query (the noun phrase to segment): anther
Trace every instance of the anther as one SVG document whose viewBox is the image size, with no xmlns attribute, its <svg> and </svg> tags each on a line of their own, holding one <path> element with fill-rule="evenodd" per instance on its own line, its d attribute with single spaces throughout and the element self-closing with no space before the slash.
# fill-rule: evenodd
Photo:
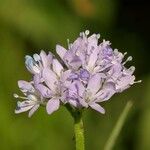
<svg viewBox="0 0 150 150">
<path fill-rule="evenodd" d="M 86 30 L 85 33 L 86 36 L 89 35 L 90 31 L 88 30 Z"/>
<path fill-rule="evenodd" d="M 141 80 L 137 80 L 139 81 L 135 81 L 134 83 L 141 83 L 143 81 Z"/>
<path fill-rule="evenodd" d="M 20 96 L 19 95 L 15 93 L 12 95 L 16 98 L 19 98 L 27 100 L 29 98 Z"/>
<path fill-rule="evenodd" d="M 98 40 L 100 38 L 100 34 L 98 34 L 96 36 Z"/>
<path fill-rule="evenodd" d="M 119 53 L 118 49 L 114 49 L 114 54 L 116 55 L 120 54 Z"/>
<path fill-rule="evenodd" d="M 125 55 L 123 56 L 127 55 L 127 53 L 126 51 L 123 55 Z"/>
<path fill-rule="evenodd" d="M 70 41 L 71 40 L 67 39 L 68 49 L 72 48 L 71 47 Z"/>
<path fill-rule="evenodd" d="M 16 98 L 19 98 L 19 95 L 15 93 L 12 95 Z"/>
<path fill-rule="evenodd" d="M 126 60 L 126 61 L 121 64 L 125 65 L 128 61 L 132 61 L 133 57 L 131 56 L 129 56 Z"/>
</svg>

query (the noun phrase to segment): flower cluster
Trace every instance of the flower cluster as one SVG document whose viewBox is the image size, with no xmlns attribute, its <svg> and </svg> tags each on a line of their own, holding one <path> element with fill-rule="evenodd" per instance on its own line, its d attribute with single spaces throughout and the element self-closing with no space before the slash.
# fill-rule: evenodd
<svg viewBox="0 0 150 150">
<path fill-rule="evenodd" d="M 89 107 L 101 113 L 105 113 L 104 107 L 100 106 L 100 102 L 106 101 L 110 99 L 115 93 L 121 92 L 128 88 L 135 83 L 139 82 L 141 81 L 135 81 L 135 77 L 133 74 L 135 69 L 134 65 L 129 68 L 124 67 L 127 62 L 132 60 L 132 57 L 130 55 L 125 61 L 124 58 L 127 53 L 123 54 L 116 49 L 112 50 L 110 42 L 103 40 L 99 45 L 98 40 L 101 36 L 98 34 L 94 34 L 88 37 L 89 31 L 87 31 L 80 33 L 80 36 L 72 43 L 68 43 L 68 49 L 66 49 L 60 45 L 56 45 L 56 51 L 63 63 L 62 65 L 55 57 L 52 53 L 46 54 L 43 50 L 39 55 L 34 53 L 33 57 L 27 55 L 25 58 L 25 64 L 27 69 L 33 76 L 33 80 L 29 82 L 21 80 L 17 82 L 20 89 L 24 95 L 23 97 L 16 94 L 15 93 L 13 97 L 22 99 L 25 101 L 18 101 L 17 106 L 15 113 L 19 113 L 24 112 L 29 110 L 29 117 L 38 109 L 40 105 L 46 106 L 47 113 L 50 114 L 59 109 L 60 105 L 64 105 L 68 104 L 74 109 L 81 109 Z"/>
</svg>

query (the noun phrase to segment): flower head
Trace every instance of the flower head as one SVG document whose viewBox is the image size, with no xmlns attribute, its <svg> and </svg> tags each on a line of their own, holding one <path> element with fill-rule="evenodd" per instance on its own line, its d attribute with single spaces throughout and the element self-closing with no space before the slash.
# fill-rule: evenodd
<svg viewBox="0 0 150 150">
<path fill-rule="evenodd" d="M 126 53 L 123 54 L 116 49 L 113 49 L 110 42 L 103 40 L 100 44 L 98 41 L 101 35 L 95 34 L 88 36 L 90 31 L 86 31 L 79 34 L 81 35 L 72 43 L 68 43 L 68 50 L 58 44 L 56 47 L 56 51 L 62 60 L 63 64 L 62 64 L 55 58 L 53 54 L 49 53 L 48 55 L 43 51 L 39 54 L 34 54 L 33 57 L 27 55 L 26 57 L 25 64 L 27 68 L 33 75 L 33 81 L 29 82 L 23 81 L 18 82 L 19 87 L 25 96 L 26 97 L 21 97 L 15 94 L 14 97 L 24 99 L 25 101 L 17 103 L 17 108 L 14 112 L 18 113 L 30 110 L 28 115 L 31 116 L 35 112 L 40 105 L 46 105 L 46 109 L 48 114 L 50 114 L 59 109 L 60 105 L 70 104 L 73 109 L 81 109 L 89 107 L 101 113 L 105 113 L 105 111 L 100 104 L 101 102 L 109 100 L 115 93 L 121 92 L 128 88 L 133 84 L 142 81 L 135 81 L 135 77 L 133 74 L 135 69 L 134 65 L 128 68 L 124 65 L 128 62 L 132 60 L 132 57 L 130 56 L 125 60 Z"/>
<path fill-rule="evenodd" d="M 56 50 L 58 54 L 67 66 L 71 71 L 70 75 L 66 80 L 71 81 L 69 85 L 64 85 L 66 89 L 65 88 L 66 100 L 72 105 L 78 108 L 91 106 L 90 107 L 104 114 L 104 110 L 99 104 L 100 102 L 108 100 L 116 93 L 121 92 L 129 87 L 135 83 L 135 76 L 133 75 L 135 67 L 131 66 L 130 68 L 126 68 L 125 65 L 127 62 L 132 60 L 132 57 L 130 56 L 123 62 L 124 58 L 127 53 L 123 54 L 116 49 L 113 50 L 111 47 L 111 42 L 103 40 L 99 45 L 98 41 L 100 34 L 94 34 L 88 37 L 89 32 L 86 31 L 85 33 L 81 33 L 79 38 L 74 42 L 68 46 L 68 50 L 58 45 L 56 46 Z M 139 82 L 141 81 L 136 81 Z"/>
</svg>

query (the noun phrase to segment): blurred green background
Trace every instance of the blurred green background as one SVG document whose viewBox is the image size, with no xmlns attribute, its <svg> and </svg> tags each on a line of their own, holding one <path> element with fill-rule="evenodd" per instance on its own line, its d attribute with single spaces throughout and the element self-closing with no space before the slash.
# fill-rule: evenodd
<svg viewBox="0 0 150 150">
<path fill-rule="evenodd" d="M 0 0 L 0 87 L 0 150 L 24 150 L 28 149 L 37 150 L 74 150 L 73 135 L 73 121 L 69 113 L 63 107 L 51 116 L 47 115 L 44 108 L 40 108 L 30 120 L 26 113 L 15 115 L 14 110 L 16 105 L 16 101 L 13 97 L 13 93 L 19 92 L 17 85 L 17 80 L 21 79 L 30 80 L 31 76 L 27 71 L 24 65 L 24 56 L 28 54 L 38 53 L 42 48 L 46 51 L 51 51 L 55 53 L 55 45 L 58 43 L 67 46 L 66 41 L 69 38 L 72 42 L 79 34 L 79 32 L 89 29 L 93 33 L 100 33 L 102 38 L 110 40 L 113 48 L 117 48 L 122 52 L 126 52 L 134 57 L 133 62 L 128 64 L 136 66 L 136 73 L 137 80 L 142 79 L 143 83 L 135 85 L 121 94 L 116 95 L 108 102 L 103 105 L 106 109 L 106 114 L 102 115 L 91 110 L 87 110 L 84 115 L 86 146 L 86 150 L 99 150 L 103 148 L 109 135 L 125 105 L 128 100 L 132 100 L 134 105 L 123 128 L 115 146 L 113 150 L 150 150 L 150 86 L 149 49 L 148 45 L 150 32 L 149 2 L 145 0 Z"/>
</svg>

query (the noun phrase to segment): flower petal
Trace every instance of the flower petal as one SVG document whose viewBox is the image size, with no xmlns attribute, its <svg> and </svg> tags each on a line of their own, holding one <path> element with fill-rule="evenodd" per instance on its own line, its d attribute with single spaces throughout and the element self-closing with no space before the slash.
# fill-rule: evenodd
<svg viewBox="0 0 150 150">
<path fill-rule="evenodd" d="M 89 45 L 94 47 L 97 46 L 98 42 L 98 39 L 96 34 L 91 35 L 89 38 L 88 36 L 88 41 Z"/>
<path fill-rule="evenodd" d="M 56 51 L 58 55 L 59 55 L 62 60 L 63 60 L 63 58 L 67 51 L 65 48 L 59 45 L 56 45 Z"/>
<path fill-rule="evenodd" d="M 55 91 L 56 87 L 56 83 L 58 82 L 56 74 L 51 70 L 47 68 L 44 68 L 43 73 L 43 78 L 46 84 L 51 90 Z"/>
<path fill-rule="evenodd" d="M 26 104 L 24 103 L 27 102 L 27 101 L 23 101 L 25 102 L 18 102 L 17 105 L 17 109 L 16 107 L 15 112 L 16 114 L 24 112 L 29 110 L 35 105 L 33 104 L 34 105 Z M 29 102 L 30 101 L 28 101 L 28 102 Z"/>
<path fill-rule="evenodd" d="M 90 107 L 95 110 L 103 114 L 105 114 L 105 109 L 98 104 L 97 103 L 93 103 L 88 105 L 90 106 Z"/>
<path fill-rule="evenodd" d="M 116 86 L 116 90 L 119 92 L 121 92 L 126 89 L 130 87 L 130 85 L 134 84 L 135 76 L 133 75 L 131 76 L 127 76 L 120 78 L 117 82 Z"/>
<path fill-rule="evenodd" d="M 81 82 L 80 81 L 76 81 L 75 83 L 75 87 L 77 91 L 78 96 L 78 100 L 80 104 L 84 107 L 88 107 L 88 104 L 85 102 L 84 97 L 85 88 Z"/>
<path fill-rule="evenodd" d="M 102 77 L 104 77 L 104 74 L 98 73 L 94 75 L 93 75 L 89 81 L 87 87 L 87 91 L 88 89 L 90 93 L 91 92 L 92 95 L 95 95 L 101 87 L 102 85 Z"/>
<path fill-rule="evenodd" d="M 68 50 L 65 55 L 63 59 L 64 60 L 66 65 L 70 68 L 76 70 L 82 65 L 82 63 L 79 57 L 80 56 L 75 55 L 75 53 L 74 53 L 70 50 Z"/>
<path fill-rule="evenodd" d="M 34 106 L 29 112 L 28 117 L 31 117 L 35 112 L 36 110 L 37 112 L 37 108 L 38 109 L 40 105 L 38 104 Z"/>
<path fill-rule="evenodd" d="M 102 102 L 108 100 L 116 93 L 115 84 L 113 83 L 107 83 L 103 85 L 103 87 L 94 97 L 96 100 L 96 102 Z"/>
<path fill-rule="evenodd" d="M 45 53 L 46 52 L 42 50 L 40 54 L 41 59 L 42 61 L 43 67 L 48 67 L 52 62 L 52 54 L 50 52 L 48 55 Z"/>
<path fill-rule="evenodd" d="M 95 67 L 95 63 L 96 63 L 98 57 L 98 53 L 96 49 L 94 49 L 94 50 L 90 55 L 88 63 L 88 67 L 89 71 L 93 71 L 94 67 Z"/>
<path fill-rule="evenodd" d="M 37 84 L 36 87 L 36 88 L 41 94 L 44 98 L 50 98 L 52 95 L 52 91 L 48 88 L 45 86 L 41 84 Z"/>
<path fill-rule="evenodd" d="M 51 114 L 55 111 L 59 109 L 60 103 L 59 99 L 53 98 L 49 100 L 46 106 L 47 113 L 50 114 Z"/>
<path fill-rule="evenodd" d="M 53 59 L 53 71 L 60 77 L 61 74 L 63 70 L 63 66 L 61 65 L 57 59 Z"/>
<path fill-rule="evenodd" d="M 23 80 L 19 80 L 18 83 L 18 85 L 21 91 L 24 93 L 28 92 L 33 93 L 35 92 L 35 90 L 31 83 Z"/>
<path fill-rule="evenodd" d="M 26 55 L 25 58 L 25 63 L 26 67 L 28 70 L 29 71 L 33 74 L 41 73 L 40 72 L 40 68 L 36 63 L 34 59 L 30 56 Z"/>
</svg>

